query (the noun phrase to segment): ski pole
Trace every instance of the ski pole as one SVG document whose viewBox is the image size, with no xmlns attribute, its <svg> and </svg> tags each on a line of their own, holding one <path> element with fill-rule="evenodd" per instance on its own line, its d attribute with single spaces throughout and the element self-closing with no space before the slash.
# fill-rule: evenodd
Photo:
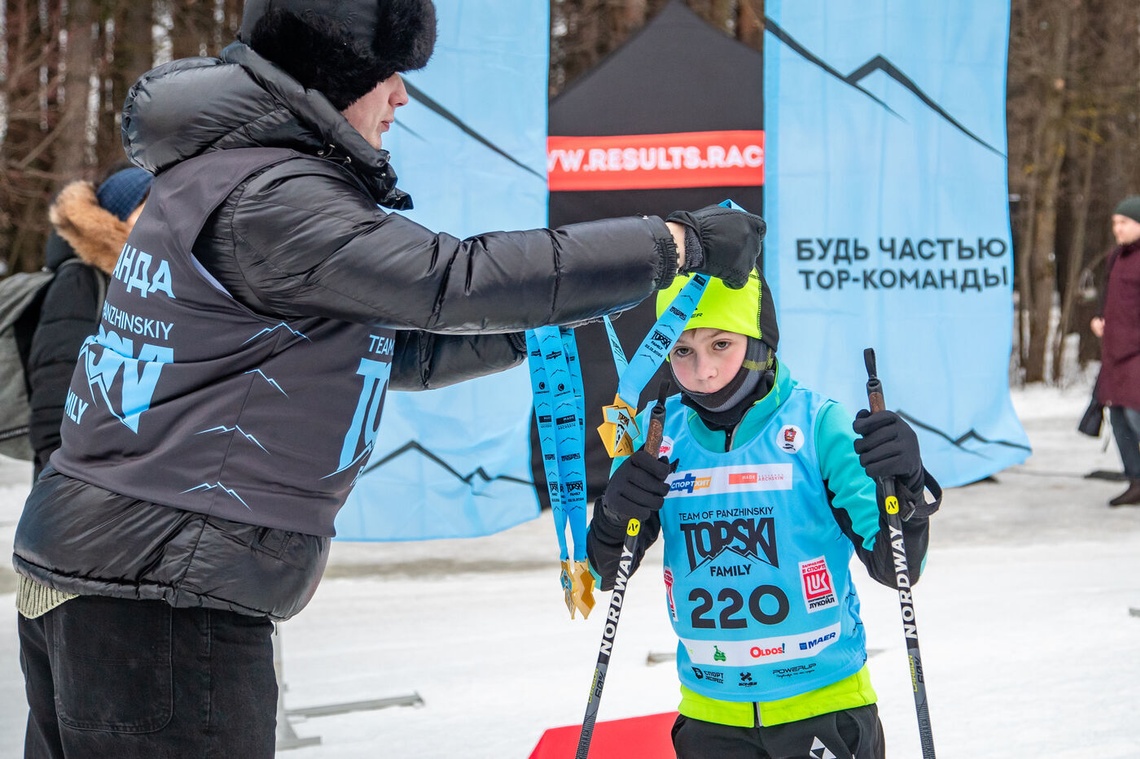
<svg viewBox="0 0 1140 759">
<path fill-rule="evenodd" d="M 632 518 L 627 522 L 626 534 L 622 550 L 622 560 L 619 566 L 606 617 L 588 703 L 586 709 L 575 759 L 587 759 L 613 644 L 624 600 L 625 590 L 629 577 L 628 571 L 623 571 L 623 565 L 631 567 L 641 527 L 640 519 Z M 669 382 L 662 382 L 656 404 L 650 413 L 650 418 L 643 449 L 657 458 L 662 440 L 665 412 L 665 399 Z"/>
<path fill-rule="evenodd" d="M 915 704 L 923 759 L 935 759 L 933 740 L 911 586 L 899 511 L 896 482 L 893 477 L 878 479 L 884 496 L 882 505 L 886 515 L 889 530 L 896 576 L 896 587 L 898 592 Z M 877 376 L 874 349 L 868 348 L 863 351 L 868 377 L 866 386 L 869 408 L 872 413 L 884 410 L 885 404 L 881 382 Z"/>
</svg>

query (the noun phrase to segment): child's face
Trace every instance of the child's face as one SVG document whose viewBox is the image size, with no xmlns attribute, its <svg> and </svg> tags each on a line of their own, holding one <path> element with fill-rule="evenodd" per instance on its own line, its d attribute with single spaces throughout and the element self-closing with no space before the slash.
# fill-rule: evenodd
<svg viewBox="0 0 1140 759">
<path fill-rule="evenodd" d="M 747 349 L 747 338 L 741 334 L 712 328 L 696 328 L 683 331 L 669 355 L 675 377 L 685 390 L 701 393 L 713 393 L 723 388 L 736 376 L 742 365 Z"/>
</svg>

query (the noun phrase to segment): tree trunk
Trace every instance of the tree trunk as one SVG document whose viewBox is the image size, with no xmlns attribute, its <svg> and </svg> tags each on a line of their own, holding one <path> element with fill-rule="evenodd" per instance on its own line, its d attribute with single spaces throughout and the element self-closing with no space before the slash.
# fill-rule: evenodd
<svg viewBox="0 0 1140 759">
<path fill-rule="evenodd" d="M 13 0 L 6 4 L 5 30 L 8 53 L 4 92 L 7 109 L 7 128 L 0 150 L 0 246 L 3 251 L 6 273 L 34 270 L 42 264 L 43 243 L 47 228 L 46 207 L 53 184 L 50 159 L 54 139 L 59 133 L 51 130 L 54 119 L 50 94 L 57 87 L 59 8 L 41 6 L 32 0 Z"/>
<path fill-rule="evenodd" d="M 171 4 L 173 19 L 171 35 L 172 39 L 172 54 L 175 59 L 211 55 L 216 44 L 215 4 L 211 0 L 174 0 Z"/>
<path fill-rule="evenodd" d="M 1020 307 L 1027 321 L 1027 345 L 1024 351 L 1024 374 L 1026 382 L 1041 382 L 1045 380 L 1047 349 L 1054 295 L 1056 291 L 1055 260 L 1057 209 L 1061 172 L 1066 150 L 1065 102 L 1067 94 L 1065 77 L 1068 69 L 1071 15 L 1068 0 L 1054 3 L 1044 9 L 1040 26 L 1048 43 L 1041 79 L 1040 98 L 1034 131 L 1037 137 L 1031 170 L 1037 175 L 1032 196 L 1032 233 L 1025 238 L 1028 248 L 1024 253 L 1020 269 Z"/>
<path fill-rule="evenodd" d="M 123 149 L 121 130 L 122 111 L 127 93 L 141 75 L 153 68 L 154 54 L 152 27 L 154 22 L 153 3 L 133 0 L 120 0 L 115 5 L 113 51 L 110 66 L 105 79 L 104 90 L 104 106 L 100 122 L 99 167 L 104 171 L 126 159 Z"/>
<path fill-rule="evenodd" d="M 745 0 L 740 3 L 737 22 L 737 37 L 741 42 L 758 51 L 763 51 L 763 41 L 765 5 L 763 0 Z"/>
<path fill-rule="evenodd" d="M 1025 365 L 1027 382 L 1045 381 L 1046 352 L 1056 283 L 1054 260 L 1057 208 L 1061 169 L 1065 151 L 1063 136 L 1058 123 L 1047 126 L 1043 139 L 1046 159 L 1045 170 L 1035 214 L 1034 231 L 1028 264 L 1032 299 L 1027 311 L 1030 321 L 1029 342 Z"/>
<path fill-rule="evenodd" d="M 62 138 L 56 140 L 52 167 L 61 184 L 75 177 L 85 176 L 94 159 L 93 148 L 87 129 L 92 76 L 96 71 L 94 38 L 95 20 L 92 0 L 70 0 L 67 7 L 66 27 L 67 37 L 62 59 L 62 74 L 56 99 L 58 118 L 53 130 Z"/>
<path fill-rule="evenodd" d="M 1096 144 L 1090 139 L 1080 141 L 1082 149 L 1079 162 L 1081 173 L 1079 191 L 1071 194 L 1073 211 L 1073 227 L 1070 247 L 1066 268 L 1065 285 L 1062 291 L 1060 317 L 1054 337 L 1051 351 L 1053 356 L 1052 375 L 1056 383 L 1063 377 L 1064 339 L 1079 327 L 1075 322 L 1078 300 L 1081 294 L 1081 273 L 1084 268 L 1086 259 L 1085 240 L 1088 219 L 1089 201 L 1092 192 L 1093 164 L 1096 152 Z M 1096 123 L 1095 118 L 1092 126 L 1095 132 Z"/>
</svg>

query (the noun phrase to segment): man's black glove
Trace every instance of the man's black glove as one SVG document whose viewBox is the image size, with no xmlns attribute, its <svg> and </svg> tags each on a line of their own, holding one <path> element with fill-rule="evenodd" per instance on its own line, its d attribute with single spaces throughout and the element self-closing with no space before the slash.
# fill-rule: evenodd
<svg viewBox="0 0 1140 759">
<path fill-rule="evenodd" d="M 700 272 L 722 279 L 729 288 L 740 289 L 746 285 L 751 271 L 756 267 L 761 245 L 766 232 L 766 224 L 762 218 L 750 213 L 715 205 L 695 211 L 674 211 L 665 221 L 679 223 L 685 227 L 685 264 L 680 273 Z"/>
<path fill-rule="evenodd" d="M 884 410 L 873 414 L 865 409 L 858 412 L 853 425 L 854 431 L 862 437 L 854 441 L 854 448 L 864 469 L 872 479 L 894 478 L 905 492 L 899 496 L 907 496 L 918 504 L 922 503 L 925 477 L 917 436 L 907 423 L 894 412 Z"/>
<path fill-rule="evenodd" d="M 643 522 L 660 509 L 669 490 L 669 486 L 665 481 L 672 470 L 672 466 L 666 457 L 655 458 L 645 450 L 639 449 L 632 454 L 615 470 L 608 483 L 603 500 L 606 511 L 612 516 L 625 521 L 635 518 Z"/>
</svg>

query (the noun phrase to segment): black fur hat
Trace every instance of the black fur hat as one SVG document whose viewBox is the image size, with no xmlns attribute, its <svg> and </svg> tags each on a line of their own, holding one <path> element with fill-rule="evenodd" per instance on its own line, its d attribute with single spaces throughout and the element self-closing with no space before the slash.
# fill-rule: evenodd
<svg viewBox="0 0 1140 759">
<path fill-rule="evenodd" d="M 426 65 L 432 53 L 436 36 L 435 10 L 431 0 L 246 0 L 238 38 L 306 87 L 320 91 L 337 110 L 343 110 L 395 73 L 418 69 Z"/>
</svg>

